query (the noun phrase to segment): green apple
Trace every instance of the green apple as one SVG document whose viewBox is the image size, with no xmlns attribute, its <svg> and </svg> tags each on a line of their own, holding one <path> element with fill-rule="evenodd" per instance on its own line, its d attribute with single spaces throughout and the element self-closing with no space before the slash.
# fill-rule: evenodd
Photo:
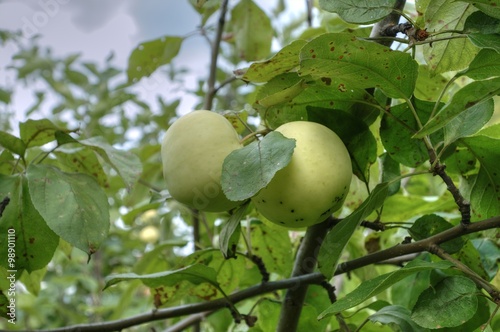
<svg viewBox="0 0 500 332">
<path fill-rule="evenodd" d="M 323 221 L 330 215 L 341 207 L 349 190 L 352 176 L 352 169 L 350 157 L 347 149 L 339 137 L 328 128 L 318 123 L 303 121 L 293 121 L 280 126 L 276 130 L 288 138 L 296 139 L 296 145 L 290 163 L 284 168 L 277 172 L 269 184 L 255 195 L 252 200 L 258 211 L 271 222 L 290 228 L 298 228 L 307 227 Z"/>
<path fill-rule="evenodd" d="M 220 182 L 223 162 L 227 155 L 236 149 L 241 148 L 239 137 L 235 130 L 229 121 L 221 115 L 210 111 L 198 110 L 187 114 L 175 121 L 167 131 L 162 142 L 161 151 L 163 166 L 163 172 L 168 191 L 173 198 L 182 203 L 201 211 L 215 212 L 228 211 L 241 203 L 228 200 L 222 190 Z"/>
</svg>

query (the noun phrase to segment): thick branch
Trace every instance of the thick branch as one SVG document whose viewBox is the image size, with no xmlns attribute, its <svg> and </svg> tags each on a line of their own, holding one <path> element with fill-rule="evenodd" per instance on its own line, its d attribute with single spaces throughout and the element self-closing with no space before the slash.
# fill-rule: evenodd
<svg viewBox="0 0 500 332">
<path fill-rule="evenodd" d="M 382 20 L 376 23 L 372 29 L 370 36 L 371 38 L 382 37 L 395 37 L 397 32 L 392 32 L 392 35 L 388 33 L 387 27 L 394 26 L 398 24 L 401 15 L 399 14 L 403 11 L 406 1 L 407 0 L 397 0 L 393 7 L 396 11 L 393 12 L 387 16 Z M 392 44 L 392 40 L 380 40 L 379 43 L 386 46 L 390 46 Z"/>
<path fill-rule="evenodd" d="M 308 228 L 299 248 L 292 273 L 292 277 L 295 277 L 312 273 L 316 267 L 317 261 L 317 256 L 324 238 L 331 224 L 331 220 L 329 217 L 327 220 L 319 224 L 314 225 Z M 308 284 L 298 284 L 292 288 L 288 289 L 283 302 L 280 316 L 278 326 L 276 331 L 281 332 L 296 331 L 306 293 L 308 288 Z"/>
</svg>

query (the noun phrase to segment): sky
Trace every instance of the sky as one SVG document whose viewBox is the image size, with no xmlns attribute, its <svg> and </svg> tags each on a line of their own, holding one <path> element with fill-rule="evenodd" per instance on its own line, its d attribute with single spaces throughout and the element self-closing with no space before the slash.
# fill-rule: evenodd
<svg viewBox="0 0 500 332">
<path fill-rule="evenodd" d="M 116 55 L 112 64 L 119 68 L 126 68 L 129 54 L 139 43 L 166 35 L 175 35 L 184 36 L 194 31 L 199 23 L 199 17 L 187 0 L 84 0 L 0 0 L 0 29 L 21 30 L 25 36 L 40 34 L 39 44 L 51 47 L 55 56 L 63 56 L 73 53 L 81 53 L 83 60 L 101 62 L 112 52 Z M 192 74 L 187 80 L 187 84 L 194 89 L 196 84 L 196 77 L 205 77 L 208 71 L 208 45 L 202 37 L 191 37 L 184 41 L 180 52 L 174 61 L 177 66 L 189 68 Z M 168 81 L 160 75 L 144 79 L 136 86 L 144 100 L 155 100 L 158 93 L 163 94 L 169 90 Z M 0 86 L 11 86 L 16 84 L 13 72 L 6 70 L 5 66 L 16 51 L 11 43 L 0 49 Z M 34 102 L 28 91 L 16 89 L 20 91 L 13 96 L 12 108 L 16 111 L 17 121 L 24 121 L 22 113 Z M 277 0 L 255 0 L 263 9 L 268 11 L 275 6 Z M 305 10 L 305 1 L 290 0 L 296 10 Z M 194 101 L 184 96 L 180 108 L 189 108 Z M 42 113 L 38 117 L 45 117 Z"/>
</svg>

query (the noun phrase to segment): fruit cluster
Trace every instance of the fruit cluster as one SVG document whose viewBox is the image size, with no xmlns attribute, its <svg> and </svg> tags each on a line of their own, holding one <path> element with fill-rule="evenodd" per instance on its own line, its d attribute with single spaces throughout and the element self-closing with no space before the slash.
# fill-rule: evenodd
<svg viewBox="0 0 500 332">
<path fill-rule="evenodd" d="M 341 207 L 349 190 L 352 174 L 351 162 L 349 154 L 341 139 L 330 129 L 320 124 L 306 121 L 293 121 L 280 126 L 276 130 L 286 137 L 295 139 L 296 145 L 289 164 L 277 172 L 270 182 L 255 195 L 251 199 L 257 210 L 271 222 L 290 228 L 308 227 L 324 220 Z M 214 212 L 227 211 L 242 204 L 242 201 L 231 201 L 225 195 L 221 187 L 221 176 L 224 159 L 234 150 L 242 148 L 238 134 L 228 120 L 220 114 L 203 110 L 189 113 L 175 121 L 167 131 L 162 143 L 162 151 L 163 171 L 168 190 L 171 196 L 178 201 L 201 211 Z"/>
</svg>

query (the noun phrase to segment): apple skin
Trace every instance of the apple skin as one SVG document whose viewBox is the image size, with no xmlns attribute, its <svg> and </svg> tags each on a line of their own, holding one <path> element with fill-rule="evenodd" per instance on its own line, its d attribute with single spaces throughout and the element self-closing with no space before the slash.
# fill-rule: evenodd
<svg viewBox="0 0 500 332">
<path fill-rule="evenodd" d="M 290 163 L 284 168 L 277 172 L 269 184 L 255 195 L 252 200 L 258 211 L 271 222 L 289 228 L 298 228 L 307 227 L 323 221 L 330 215 L 341 207 L 348 193 L 352 176 L 351 160 L 347 149 L 339 137 L 327 127 L 317 123 L 305 121 L 293 121 L 280 126 L 276 130 L 288 138 L 296 139 L 296 145 Z"/>
<path fill-rule="evenodd" d="M 228 200 L 222 190 L 220 182 L 223 162 L 227 155 L 233 151 L 242 147 L 237 133 L 229 121 L 222 115 L 207 110 L 199 110 L 187 114 L 178 119 L 168 129 L 163 139 L 161 149 L 164 178 L 170 195 L 176 200 L 200 211 L 217 212 L 228 211 L 242 203 Z"/>
</svg>

